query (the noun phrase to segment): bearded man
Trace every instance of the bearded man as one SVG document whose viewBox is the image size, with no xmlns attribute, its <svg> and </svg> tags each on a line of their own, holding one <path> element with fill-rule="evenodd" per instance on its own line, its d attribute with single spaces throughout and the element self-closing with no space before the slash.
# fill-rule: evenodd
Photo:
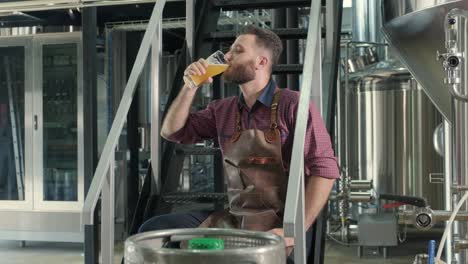
<svg viewBox="0 0 468 264">
<path fill-rule="evenodd" d="M 272 31 L 254 26 L 247 26 L 239 35 L 224 57 L 229 67 L 222 75 L 225 81 L 237 84 L 240 89 L 240 95 L 211 102 L 204 110 L 190 113 L 191 104 L 198 89 L 189 85 L 191 76 L 205 74 L 208 64 L 206 60 L 201 59 L 189 65 L 184 73 L 185 84 L 171 106 L 163 123 L 161 136 L 171 141 L 183 144 L 191 144 L 208 139 L 218 139 L 222 153 L 227 181 L 229 208 L 220 212 L 211 211 L 170 214 L 151 218 L 140 227 L 139 232 L 175 228 L 214 227 L 227 227 L 270 232 L 284 236 L 282 227 L 289 169 L 299 97 L 299 93 L 292 90 L 278 88 L 271 75 L 273 66 L 277 63 L 282 50 L 282 43 L 279 37 Z M 311 103 L 309 109 L 309 113 L 304 152 L 305 200 L 305 224 L 308 255 L 312 254 L 312 225 L 326 202 L 335 180 L 339 175 L 337 163 L 325 125 L 315 106 Z M 286 247 L 293 248 L 294 239 L 285 239 Z M 287 263 L 293 263 L 290 255 Z M 205 83 L 214 81 L 210 77 Z"/>
</svg>

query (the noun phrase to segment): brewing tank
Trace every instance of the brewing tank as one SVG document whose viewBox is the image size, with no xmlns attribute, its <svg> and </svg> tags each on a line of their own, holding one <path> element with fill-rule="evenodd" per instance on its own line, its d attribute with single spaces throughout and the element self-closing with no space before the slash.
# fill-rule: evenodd
<svg viewBox="0 0 468 264">
<path fill-rule="evenodd" d="M 350 74 L 348 83 L 343 90 L 345 94 L 346 106 L 344 122 L 341 127 L 346 129 L 346 140 L 347 170 L 351 180 L 373 180 L 373 187 L 376 194 L 395 194 L 425 197 L 433 209 L 444 209 L 443 180 L 443 159 L 435 151 L 433 146 L 433 133 L 435 129 L 442 121 L 442 117 L 406 68 L 396 60 L 378 62 L 362 71 Z"/>
</svg>

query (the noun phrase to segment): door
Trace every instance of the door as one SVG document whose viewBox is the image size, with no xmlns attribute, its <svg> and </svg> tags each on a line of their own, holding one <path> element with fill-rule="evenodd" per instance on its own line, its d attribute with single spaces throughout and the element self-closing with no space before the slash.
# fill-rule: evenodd
<svg viewBox="0 0 468 264">
<path fill-rule="evenodd" d="M 2 37 L 0 40 L 0 207 L 5 209 L 26 210 L 32 208 L 32 158 L 32 147 L 31 126 L 33 125 L 32 114 L 32 92 L 31 88 L 32 80 L 32 68 L 27 66 L 32 64 L 32 50 L 31 37 Z"/>
<path fill-rule="evenodd" d="M 34 189 L 34 209 L 39 210 L 74 211 L 81 211 L 84 198 L 83 165 L 83 141 L 82 134 L 83 128 L 82 113 L 83 107 L 81 61 L 81 38 L 79 33 L 42 34 L 34 37 L 35 78 L 34 97 L 34 117 L 37 121 L 37 127 L 34 131 L 34 146 L 38 147 L 34 154 Z"/>
</svg>

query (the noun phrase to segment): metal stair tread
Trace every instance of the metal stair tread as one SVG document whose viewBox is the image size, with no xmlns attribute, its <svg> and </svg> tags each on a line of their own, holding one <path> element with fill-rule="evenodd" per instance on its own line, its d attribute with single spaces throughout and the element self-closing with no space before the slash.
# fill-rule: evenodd
<svg viewBox="0 0 468 264">
<path fill-rule="evenodd" d="M 176 152 L 182 152 L 183 154 L 190 155 L 220 155 L 221 153 L 220 149 L 219 148 L 211 147 L 206 147 L 188 146 L 178 145 L 176 148 Z"/>
<path fill-rule="evenodd" d="M 303 28 L 273 28 L 275 29 L 270 29 L 274 32 L 283 40 L 288 39 L 306 39 L 307 37 L 307 29 Z M 208 40 L 227 41 L 234 40 L 237 36 L 236 32 L 232 31 L 219 31 L 217 32 L 210 32 L 206 38 Z"/>
<path fill-rule="evenodd" d="M 185 192 L 182 192 L 178 193 L 171 193 L 163 195 L 163 198 L 166 203 L 178 204 L 197 203 L 204 203 L 223 202 L 227 202 L 227 194 L 225 193 L 201 193 Z"/>
<path fill-rule="evenodd" d="M 265 9 L 275 8 L 294 7 L 301 7 L 310 6 L 311 0 L 259 0 L 255 1 L 247 0 L 214 0 L 214 6 L 216 7 L 223 8 L 223 10 L 234 10 L 262 8 Z"/>
<path fill-rule="evenodd" d="M 278 64 L 273 67 L 273 74 L 277 74 L 280 73 L 284 74 L 291 73 L 302 73 L 303 69 L 303 64 Z"/>
</svg>

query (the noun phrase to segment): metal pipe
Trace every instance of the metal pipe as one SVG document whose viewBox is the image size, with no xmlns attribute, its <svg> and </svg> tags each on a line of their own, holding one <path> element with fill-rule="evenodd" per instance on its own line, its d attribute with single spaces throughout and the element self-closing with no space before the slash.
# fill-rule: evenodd
<svg viewBox="0 0 468 264">
<path fill-rule="evenodd" d="M 350 191 L 351 190 L 368 190 L 372 189 L 372 184 L 373 184 L 372 180 L 351 180 L 349 184 Z"/>
<path fill-rule="evenodd" d="M 371 202 L 375 199 L 374 198 L 370 192 L 350 192 L 349 199 L 352 202 Z"/>
<path fill-rule="evenodd" d="M 349 203 L 349 192 L 348 183 L 349 177 L 346 170 L 345 170 L 344 175 L 342 181 L 340 181 L 340 194 L 338 195 L 342 195 L 341 199 L 339 202 L 339 213 L 341 225 L 342 240 L 345 240 L 348 233 L 347 219 Z"/>
<path fill-rule="evenodd" d="M 460 188 L 468 185 L 468 146 L 467 142 L 468 134 L 468 107 L 466 95 L 468 92 L 467 81 L 468 69 L 464 63 L 459 63 L 466 61 L 465 55 L 468 50 L 468 45 L 466 29 L 468 14 L 467 10 L 456 9 L 452 9 L 445 18 L 445 41 L 447 52 L 445 57 L 444 66 L 446 73 L 446 82 L 449 86 L 453 97 L 452 102 L 453 127 L 451 144 L 453 147 L 453 156 L 452 160 L 453 172 L 453 177 Z M 464 239 L 468 233 L 467 223 L 459 224 L 459 236 Z M 462 263 L 467 262 L 467 250 L 461 250 L 459 258 Z M 468 206 L 465 205 L 462 209 L 467 210 Z"/>
<path fill-rule="evenodd" d="M 448 211 L 436 210 L 438 211 L 433 211 L 434 213 L 434 218 L 437 222 L 442 221 L 447 221 L 452 213 L 452 211 Z M 459 212 L 456 217 L 455 220 L 460 221 L 468 221 L 468 211 L 464 212 Z"/>
<path fill-rule="evenodd" d="M 453 244 L 453 248 L 454 252 L 460 252 L 460 250 L 464 249 L 468 249 L 468 240 L 455 240 Z"/>
<path fill-rule="evenodd" d="M 367 20 L 368 16 L 369 8 L 369 4 L 368 0 L 352 0 L 352 16 L 353 26 L 352 24 L 353 32 L 353 40 L 364 41 L 369 40 L 369 31 L 370 26 Z"/>
<path fill-rule="evenodd" d="M 430 210 L 430 213 L 435 224 L 442 221 L 447 221 L 450 217 L 452 213 L 452 211 L 439 210 Z M 413 221 L 410 219 L 414 219 L 417 215 L 422 213 L 421 211 L 415 210 L 405 210 L 398 213 L 398 216 L 402 224 L 404 223 L 408 224 L 413 222 L 407 222 L 409 221 Z M 459 212 L 454 220 L 459 221 L 468 221 L 468 211 L 464 211 L 466 212 Z"/>
<path fill-rule="evenodd" d="M 451 134 L 452 132 L 450 123 L 445 119 L 443 123 L 444 139 L 443 138 L 444 146 L 444 180 L 445 202 L 445 211 L 452 211 L 452 200 L 451 185 L 453 184 L 452 173 L 452 146 L 450 143 L 452 139 Z M 452 250 L 453 230 L 451 230 L 448 236 L 446 241 L 445 254 L 445 258 L 447 263 L 451 263 L 452 259 Z M 448 221 L 445 223 L 448 224 Z"/>
<path fill-rule="evenodd" d="M 468 185 L 454 185 L 451 187 L 451 191 L 454 192 L 459 192 L 468 191 Z M 450 191 L 449 192 L 450 194 Z"/>
<path fill-rule="evenodd" d="M 450 92 L 455 99 L 462 102 L 468 102 L 468 97 L 465 86 L 466 71 L 463 64 L 465 48 L 463 45 L 467 45 L 464 41 L 465 28 L 461 22 L 456 20 L 459 18 L 468 19 L 468 11 L 460 9 L 452 9 L 447 16 L 444 22 L 445 22 L 446 46 L 449 52 L 444 63 L 444 67 L 447 73 L 447 77 L 443 81 L 449 85 Z"/>
</svg>

